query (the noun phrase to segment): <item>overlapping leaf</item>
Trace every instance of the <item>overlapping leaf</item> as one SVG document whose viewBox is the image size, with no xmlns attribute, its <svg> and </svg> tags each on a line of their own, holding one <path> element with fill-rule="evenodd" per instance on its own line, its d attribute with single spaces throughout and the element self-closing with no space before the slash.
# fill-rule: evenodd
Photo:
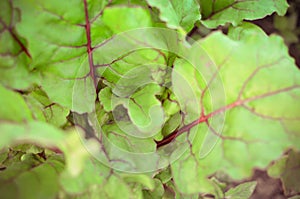
<svg viewBox="0 0 300 199">
<path fill-rule="evenodd" d="M 42 88 L 47 94 L 51 100 L 63 106 L 78 112 L 89 112 L 93 110 L 93 103 L 96 98 L 94 81 L 95 77 L 91 75 L 91 63 L 88 61 L 87 50 L 92 48 L 91 38 L 95 35 L 91 35 L 87 38 L 87 31 L 93 29 L 97 30 L 97 26 L 92 25 L 98 23 L 97 16 L 106 4 L 105 2 L 94 5 L 85 11 L 86 7 L 81 0 L 77 0 L 66 2 L 49 2 L 33 1 L 29 3 L 21 0 L 19 1 L 14 1 L 13 5 L 17 10 L 21 12 L 22 17 L 22 21 L 16 24 L 16 29 L 21 35 L 26 37 L 27 45 L 27 50 L 31 54 L 31 61 L 25 66 L 32 70 L 40 71 L 42 76 L 41 82 Z M 97 41 L 100 42 L 110 36 L 109 31 L 104 31 L 97 35 Z M 68 9 L 71 7 L 75 9 Z"/>
<path fill-rule="evenodd" d="M 277 159 L 288 147 L 299 148 L 300 92 L 300 75 L 279 36 L 267 36 L 254 26 L 247 24 L 229 29 L 229 37 L 217 32 L 191 46 L 185 45 L 187 51 L 181 52 L 182 38 L 173 39 L 170 33 L 162 36 L 159 31 L 155 35 L 142 30 L 137 34 L 115 35 L 133 29 L 151 27 L 154 12 L 148 10 L 145 2 L 134 4 L 123 1 L 94 1 L 82 0 L 60 1 L 47 1 L 3 0 L 0 5 L 4 10 L 0 15 L 0 104 L 0 128 L 1 194 L 7 198 L 55 198 L 60 197 L 83 198 L 126 198 L 197 197 L 200 192 L 216 193 L 216 187 L 212 179 L 207 179 L 219 170 L 238 180 L 249 175 L 254 167 L 264 168 L 271 160 Z M 203 18 L 202 23 L 208 27 L 216 27 L 228 22 L 237 25 L 244 19 L 258 19 L 276 11 L 280 16 L 286 12 L 287 4 L 282 0 L 269 1 L 265 0 L 247 1 L 200 1 Z M 182 146 L 186 146 L 186 152 L 176 161 L 171 164 L 171 171 L 161 172 L 153 179 L 154 173 L 137 175 L 118 172 L 107 167 L 119 164 L 118 169 L 133 171 L 132 167 L 157 168 L 151 165 L 160 163 L 156 155 L 149 163 L 140 157 L 136 162 L 133 157 L 124 155 L 123 151 L 146 153 L 156 151 L 154 139 L 160 140 L 182 127 L 186 130 L 176 136 Z M 200 20 L 199 4 L 194 0 L 182 1 L 169 0 L 159 1 L 147 0 L 150 7 L 158 9 L 160 18 L 169 27 L 185 33 L 191 30 L 195 22 Z M 85 124 L 80 127 L 86 130 L 86 135 L 97 139 L 84 140 L 82 129 L 67 131 L 58 128 L 66 125 L 66 118 L 70 110 L 79 113 Z M 11 154 L 7 148 L 18 144 L 31 143 L 51 150 L 44 158 L 44 149 L 35 153 L 24 150 Z M 248 197 L 255 186 L 249 182 L 223 194 L 228 197 Z M 149 135 L 144 140 L 132 135 L 132 123 L 140 131 Z M 96 155 L 100 150 L 106 159 L 102 163 L 90 158 L 90 154 Z M 100 91 L 98 96 L 99 102 L 95 105 L 97 86 Z M 59 152 L 64 152 L 64 163 L 60 158 Z M 30 193 L 32 187 L 37 187 L 36 194 Z M 91 136 L 87 129 L 92 125 Z M 112 146 L 118 146 L 122 150 L 117 150 Z"/>
<path fill-rule="evenodd" d="M 196 176 L 201 170 L 201 175 L 210 175 L 220 169 L 234 178 L 240 179 L 250 175 L 253 167 L 264 168 L 274 159 L 279 157 L 283 151 L 295 143 L 290 133 L 290 128 L 295 132 L 299 132 L 300 107 L 298 102 L 300 98 L 300 74 L 292 58 L 290 58 L 281 38 L 274 36 L 268 37 L 257 28 L 258 27 L 246 25 L 231 29 L 230 34 L 234 41 L 220 33 L 215 33 L 199 43 L 209 55 L 217 67 L 215 71 L 221 77 L 226 97 L 224 106 L 221 106 L 222 101 L 214 101 L 213 107 L 210 101 L 202 100 L 206 118 L 198 122 L 203 126 L 189 132 L 194 144 L 190 156 L 194 163 L 195 170 L 188 169 L 184 166 L 188 161 L 184 159 L 174 163 L 172 170 L 180 175 L 174 177 L 179 189 L 186 193 L 194 192 L 184 185 L 188 183 L 182 179 L 187 175 Z M 214 98 L 215 83 L 219 80 L 213 75 L 204 96 Z M 198 60 L 195 68 L 207 67 Z M 222 113 L 226 113 L 225 120 L 218 118 Z M 296 122 L 292 127 L 285 126 L 290 122 Z M 201 160 L 191 157 L 200 155 Z M 186 104 L 186 108 L 191 107 L 194 105 Z M 199 184 L 198 189 L 205 186 Z M 180 65 L 186 67 L 193 67 L 186 65 Z M 176 82 L 178 78 L 171 81 Z M 244 32 L 240 31 L 243 27 Z"/>
<path fill-rule="evenodd" d="M 230 23 L 234 25 L 238 25 L 242 21 L 245 19 L 248 20 L 253 20 L 257 19 L 262 18 L 275 12 L 280 15 L 284 15 L 288 7 L 287 1 L 283 0 L 276 0 L 272 1 L 266 0 L 221 0 L 217 1 L 211 0 L 207 1 L 203 0 L 200 0 L 200 3 L 203 17 L 202 19 L 202 23 L 209 28 L 214 28 L 220 25 L 225 25 L 226 23 Z"/>
<path fill-rule="evenodd" d="M 160 18 L 161 20 L 166 22 L 167 23 L 167 27 L 171 28 L 175 28 L 181 30 L 183 29 L 184 32 L 189 32 L 193 27 L 196 21 L 200 20 L 201 17 L 200 12 L 200 7 L 198 3 L 194 0 L 163 0 L 159 1 L 151 0 L 147 0 L 148 4 L 153 7 L 158 8 L 160 12 Z"/>
<path fill-rule="evenodd" d="M 59 188 L 59 174 L 63 169 L 64 165 L 60 157 L 55 156 L 49 157 L 49 159 L 43 162 L 38 162 L 38 161 L 33 154 L 27 154 L 22 156 L 22 161 L 16 161 L 14 165 L 8 168 L 0 173 L 0 183 L 1 197 L 4 198 L 54 198 L 58 196 Z M 37 189 L 33 192 L 36 194 L 32 194 L 33 190 L 32 189 L 33 186 Z"/>
</svg>

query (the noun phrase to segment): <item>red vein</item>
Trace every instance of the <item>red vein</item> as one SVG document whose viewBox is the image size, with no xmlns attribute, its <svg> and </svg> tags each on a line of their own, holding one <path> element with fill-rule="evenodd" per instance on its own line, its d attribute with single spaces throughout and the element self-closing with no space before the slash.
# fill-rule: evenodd
<svg viewBox="0 0 300 199">
<path fill-rule="evenodd" d="M 278 64 L 282 61 L 283 57 L 280 57 L 279 59 L 271 63 L 260 66 L 255 69 L 248 77 L 245 81 L 243 85 L 242 86 L 241 90 L 239 91 L 238 98 L 239 99 L 241 98 L 243 93 L 245 89 L 248 85 L 249 83 L 254 77 L 256 75 L 263 69 L 271 67 Z"/>
<path fill-rule="evenodd" d="M 137 51 L 131 51 L 127 53 L 126 53 L 123 55 L 114 60 L 109 63 L 102 64 L 98 64 L 95 66 L 96 68 L 101 67 L 109 66 L 119 61 L 120 61 L 131 54 L 135 53 Z"/>
<path fill-rule="evenodd" d="M 30 54 L 28 49 L 26 47 L 21 41 L 18 37 L 14 32 L 12 28 L 13 27 L 8 27 L 1 19 L 0 22 L 3 26 L 3 30 L 6 30 L 4 29 L 8 30 L 8 31 L 12 37 L 18 44 L 23 52 L 30 58 L 32 58 Z"/>
<path fill-rule="evenodd" d="M 84 5 L 85 17 L 85 26 L 87 41 L 87 49 L 89 65 L 90 70 L 89 74 L 93 80 L 95 89 L 97 88 L 97 78 L 95 76 L 95 72 L 92 53 L 93 48 L 92 48 L 90 24 L 88 10 L 87 0 L 83 0 Z"/>
<path fill-rule="evenodd" d="M 218 67 L 217 65 L 216 71 L 213 74 L 208 83 L 203 90 L 201 94 L 200 101 L 201 112 L 201 116 L 204 116 L 205 114 L 204 101 L 204 97 L 210 86 L 215 79 L 218 74 L 229 58 L 230 56 L 228 55 L 221 63 Z"/>
<path fill-rule="evenodd" d="M 16 42 L 17 42 L 23 52 L 31 59 L 31 56 L 28 49 L 26 47 L 21 41 L 18 37 L 14 32 L 13 30 L 12 23 L 14 14 L 14 10 L 13 3 L 11 0 L 9 1 L 11 12 L 11 21 L 8 27 L 6 24 L 1 20 L 3 19 L 0 19 L 0 22 L 3 26 L 4 27 L 3 30 L 7 29 L 8 31 Z"/>
<path fill-rule="evenodd" d="M 25 46 L 20 40 L 17 36 L 13 31 L 13 30 L 9 28 L 8 31 L 9 31 L 11 35 L 21 48 L 24 53 L 30 58 L 31 58 L 31 56 L 28 50 Z"/>
<path fill-rule="evenodd" d="M 214 111 L 206 115 L 201 115 L 199 119 L 195 120 L 192 122 L 175 131 L 167 136 L 162 140 L 157 142 L 157 148 L 161 147 L 169 143 L 175 139 L 177 137 L 183 133 L 188 131 L 195 126 L 201 123 L 206 122 L 211 118 L 214 116 L 231 109 L 242 105 L 248 102 L 249 102 L 267 97 L 284 92 L 285 92 L 298 88 L 300 88 L 300 85 L 295 85 L 293 86 L 292 86 L 277 90 L 273 91 L 249 98 L 243 100 L 239 100 L 239 99 L 232 103 Z"/>
<path fill-rule="evenodd" d="M 242 11 L 244 10 L 245 11 L 251 11 L 253 10 L 249 10 L 241 8 L 233 7 L 236 5 L 240 3 L 250 2 L 254 2 L 256 1 L 257 3 L 257 0 L 244 0 L 246 1 L 240 0 L 236 0 L 238 1 L 233 2 L 230 4 L 218 10 L 215 10 L 214 5 L 215 7 L 215 3 L 213 3 L 212 11 L 209 16 L 208 16 L 204 19 L 207 19 L 205 20 L 210 19 L 215 15 L 223 11 L 232 7 L 234 9 Z"/>
</svg>

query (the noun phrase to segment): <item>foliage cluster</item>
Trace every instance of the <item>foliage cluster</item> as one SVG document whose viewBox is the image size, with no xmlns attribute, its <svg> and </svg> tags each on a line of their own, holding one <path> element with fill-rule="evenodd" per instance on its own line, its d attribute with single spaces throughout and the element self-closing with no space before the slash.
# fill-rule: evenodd
<svg viewBox="0 0 300 199">
<path fill-rule="evenodd" d="M 246 182 L 229 189 L 227 185 L 238 180 L 243 180 L 251 176 L 254 168 L 268 169 L 269 175 L 281 179 L 287 196 L 293 196 L 300 193 L 299 175 L 300 123 L 300 73 L 282 38 L 276 34 L 269 35 L 249 21 L 259 19 L 271 14 L 285 15 L 289 4 L 283 0 L 79 0 L 0 0 L 0 198 L 113 198 L 249 198 L 256 186 L 256 182 Z M 191 39 L 187 36 L 192 30 L 204 28 L 210 32 L 203 37 Z M 225 33 L 219 31 L 220 27 L 229 28 Z"/>
</svg>

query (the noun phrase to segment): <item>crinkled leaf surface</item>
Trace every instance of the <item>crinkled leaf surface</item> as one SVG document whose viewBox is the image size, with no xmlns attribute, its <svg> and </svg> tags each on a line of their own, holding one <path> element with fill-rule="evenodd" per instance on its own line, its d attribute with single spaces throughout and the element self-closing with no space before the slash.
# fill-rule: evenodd
<svg viewBox="0 0 300 199">
<path fill-rule="evenodd" d="M 154 34 L 147 34 L 148 29 L 131 35 L 129 30 L 153 26 L 157 13 L 146 6 L 145 2 L 111 1 L 72 0 L 68 1 L 3 0 L 0 4 L 4 11 L 0 13 L 0 96 L 1 107 L 0 140 L 1 179 L 5 181 L 0 188 L 5 198 L 59 198 L 168 198 L 199 197 L 200 192 L 215 193 L 216 186 L 208 177 L 221 170 L 235 179 L 240 179 L 250 175 L 253 167 L 263 168 L 289 147 L 299 148 L 299 91 L 300 83 L 299 72 L 294 65 L 281 38 L 273 35 L 269 37 L 254 26 L 246 24 L 230 29 L 228 36 L 217 32 L 192 45 L 184 44 L 182 36 L 173 40 L 173 34 L 161 35 L 160 31 Z M 229 22 L 236 26 L 242 19 L 256 19 L 272 13 L 284 14 L 287 6 L 286 2 L 277 0 L 271 1 L 200 1 L 201 9 L 204 17 L 202 23 L 211 28 Z M 160 19 L 166 23 L 168 27 L 185 33 L 191 30 L 195 22 L 200 21 L 199 4 L 193 0 L 181 1 L 169 0 L 157 1 L 147 0 L 150 7 L 158 9 Z M 177 161 L 164 164 L 172 166 L 165 172 L 158 171 L 141 174 L 124 173 L 112 169 L 107 166 L 119 165 L 118 169 L 132 171 L 131 167 L 154 168 L 151 164 L 160 164 L 158 156 L 152 156 L 151 161 L 144 161 L 144 156 L 156 150 L 156 141 L 175 132 L 178 128 L 179 132 L 176 138 L 178 146 L 187 147 L 180 158 L 163 148 L 159 150 Z M 65 117 L 72 111 L 79 115 L 84 125 L 76 124 L 77 130 L 68 130 L 70 123 Z M 151 136 L 143 138 L 129 134 L 137 129 L 131 128 L 133 123 L 141 131 L 148 132 L 153 129 Z M 46 148 L 36 152 L 30 151 L 24 145 L 13 147 L 26 142 Z M 98 161 L 90 156 L 100 152 L 105 162 Z M 137 152 L 143 153 L 137 161 L 129 155 Z M 239 193 L 239 189 L 233 189 L 228 195 Z M 162 132 L 156 131 L 166 122 Z M 32 193 L 32 187 L 39 189 Z M 98 93 L 99 102 L 95 105 Z M 184 51 L 179 50 L 185 45 Z M 90 136 L 87 140 L 82 138 Z"/>
<path fill-rule="evenodd" d="M 194 0 L 162 0 L 158 1 L 154 0 L 147 0 L 148 4 L 153 7 L 158 8 L 160 12 L 160 19 L 165 22 L 166 22 L 168 27 L 170 28 L 183 29 L 183 31 L 188 32 L 192 29 L 196 21 L 200 20 L 201 17 L 200 12 L 200 7 L 198 3 Z"/>
<path fill-rule="evenodd" d="M 123 131 L 116 125 L 108 125 L 103 127 L 104 132 L 105 130 L 106 135 L 111 142 L 124 150 L 125 150 L 133 152 L 141 152 L 139 153 L 146 152 L 144 153 L 154 151 L 156 146 L 152 139 L 141 139 L 131 136 L 127 135 L 127 133 Z"/>
<path fill-rule="evenodd" d="M 281 16 L 284 15 L 288 7 L 287 1 L 283 0 L 276 0 L 272 1 L 266 0 L 210 0 L 200 0 L 201 10 L 202 16 L 202 22 L 206 27 L 210 28 L 214 28 L 220 25 L 225 25 L 226 23 L 230 23 L 234 25 L 238 24 L 245 19 L 248 20 L 253 20 L 257 19 L 262 18 L 275 12 Z"/>
<path fill-rule="evenodd" d="M 36 90 L 25 96 L 25 100 L 33 115 L 34 119 L 41 121 L 46 121 L 51 124 L 58 127 L 63 126 L 67 121 L 66 117 L 69 113 L 68 109 L 61 106 L 50 101 L 50 100 L 46 94 L 46 93 L 40 90 Z"/>
<path fill-rule="evenodd" d="M 265 168 L 273 159 L 278 158 L 284 150 L 295 142 L 290 131 L 299 132 L 300 107 L 298 102 L 300 98 L 300 77 L 298 69 L 295 67 L 293 59 L 289 57 L 287 50 L 281 38 L 274 35 L 269 37 L 256 27 L 251 25 L 244 33 L 239 27 L 230 29 L 230 34 L 235 40 L 227 37 L 221 33 L 214 33 L 199 43 L 211 57 L 212 62 L 203 63 L 199 60 L 200 55 L 193 64 L 205 74 L 205 67 L 212 67 L 214 63 L 217 67 L 211 71 L 213 75 L 207 80 L 208 84 L 200 89 L 204 90 L 199 98 L 205 114 L 196 123 L 200 123 L 200 127 L 191 129 L 189 133 L 191 141 L 195 145 L 191 146 L 190 157 L 175 162 L 172 166 L 175 182 L 180 190 L 185 193 L 190 193 L 206 186 L 200 183 L 197 188 L 192 189 L 186 185 L 189 178 L 189 183 L 196 185 L 198 182 L 185 176 L 210 175 L 218 170 L 222 170 L 234 178 L 239 179 L 250 175 L 253 167 Z M 226 98 L 222 101 L 213 99 L 217 95 L 213 95 L 218 81 L 217 76 L 220 76 Z M 191 68 L 193 70 L 191 65 L 179 61 L 175 67 L 183 75 L 191 74 L 188 69 L 184 72 L 181 67 Z M 191 109 L 194 105 L 186 103 L 184 107 Z M 181 79 L 173 78 L 174 86 L 178 86 L 176 82 Z M 187 164 L 192 164 L 195 169 L 191 170 Z M 293 126 L 285 126 L 291 122 L 295 122 Z M 205 100 L 209 96 L 213 102 Z M 189 85 L 194 85 L 192 78 Z M 200 155 L 201 159 L 193 158 Z M 220 119 L 220 114 L 225 120 Z"/>
<path fill-rule="evenodd" d="M 97 28 L 90 23 L 88 28 L 83 25 L 86 21 L 86 15 L 88 20 L 95 18 L 94 21 L 97 21 L 97 9 L 99 13 L 106 3 L 102 2 L 86 10 L 82 1 L 78 0 L 65 2 L 55 1 L 48 2 L 32 1 L 29 3 L 21 0 L 19 1 L 14 1 L 12 6 L 18 8 L 22 16 L 22 21 L 16 24 L 15 27 L 19 34 L 26 37 L 27 44 L 26 49 L 31 54 L 30 66 L 30 70 L 35 70 L 40 72 L 42 76 L 41 81 L 42 88 L 47 94 L 51 100 L 61 105 L 78 112 L 89 112 L 94 109 L 93 104 L 96 97 L 94 84 L 95 78 L 91 73 L 90 67 L 93 63 L 88 59 L 87 49 L 91 49 L 92 44 L 91 41 L 92 35 L 87 36 L 87 30 Z M 103 32 L 98 35 L 98 43 L 109 37 L 109 32 Z M 75 9 L 68 9 L 71 7 Z"/>
</svg>

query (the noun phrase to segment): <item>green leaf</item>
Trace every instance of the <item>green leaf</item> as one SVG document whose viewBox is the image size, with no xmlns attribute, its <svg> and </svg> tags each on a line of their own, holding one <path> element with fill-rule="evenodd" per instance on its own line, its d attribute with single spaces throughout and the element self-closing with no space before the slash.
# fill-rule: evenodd
<svg viewBox="0 0 300 199">
<path fill-rule="evenodd" d="M 33 156 L 29 156 L 29 157 L 21 162 L 18 162 L 14 165 L 1 172 L 0 183 L 1 197 L 8 198 L 45 198 L 56 198 L 59 190 L 58 177 L 63 168 L 63 165 L 57 157 L 53 156 L 44 162 L 37 165 L 32 163 L 33 159 Z M 7 172 L 11 172 L 13 175 L 9 176 Z M 32 189 L 33 185 L 36 189 L 33 191 Z"/>
<path fill-rule="evenodd" d="M 25 99 L 33 114 L 34 114 L 34 118 L 41 121 L 46 121 L 51 124 L 55 126 L 59 127 L 63 125 L 67 122 L 66 118 L 69 113 L 69 110 L 61 106 L 50 101 L 50 100 L 44 92 L 40 90 L 36 90 L 25 96 L 26 97 Z"/>
<path fill-rule="evenodd" d="M 260 0 L 256 1 L 248 0 L 242 1 L 236 0 L 232 0 L 216 1 L 210 0 L 208 1 L 200 0 L 200 4 L 202 9 L 202 13 L 203 17 L 201 22 L 208 28 L 214 28 L 220 25 L 225 25 L 226 23 L 230 23 L 234 25 L 234 26 L 238 25 L 241 21 L 245 20 L 253 20 L 262 18 L 275 12 L 281 16 L 285 14 L 288 7 L 286 0 L 276 0 L 272 1 L 266 0 Z"/>
<path fill-rule="evenodd" d="M 61 151 L 63 151 L 65 155 L 66 167 L 65 172 L 67 172 L 71 177 L 75 177 L 79 176 L 84 169 L 85 167 L 86 162 L 90 159 L 91 154 L 95 154 L 95 153 L 100 147 L 98 142 L 93 139 L 88 140 L 84 140 L 84 134 L 82 130 L 83 129 L 78 128 L 76 129 L 72 129 L 68 134 L 65 139 L 60 142 L 60 147 Z"/>
<path fill-rule="evenodd" d="M 122 177 L 126 182 L 133 183 L 133 182 L 138 183 L 142 185 L 143 185 L 144 189 L 151 190 L 153 190 L 155 188 L 155 184 L 156 182 L 150 177 L 144 174 L 124 174 L 120 176 L 122 176 Z"/>
<path fill-rule="evenodd" d="M 164 184 L 165 184 L 172 179 L 172 174 L 170 169 L 169 167 L 163 170 L 158 174 L 156 175 L 156 179 L 157 178 Z"/>
<path fill-rule="evenodd" d="M 0 101 L 1 105 L 0 110 L 0 119 L 5 120 L 15 121 L 17 122 L 28 121 L 32 120 L 32 117 L 30 109 L 29 109 L 21 95 L 17 93 L 7 89 L 1 85 L 0 86 Z"/>
<path fill-rule="evenodd" d="M 80 113 L 87 112 L 91 112 L 94 108 L 94 102 L 96 98 L 95 87 L 96 77 L 91 73 L 93 63 L 88 59 L 86 54 L 87 48 L 92 48 L 92 45 L 97 45 L 91 43 L 91 35 L 87 40 L 86 33 L 87 29 L 79 24 L 86 22 L 84 5 L 82 1 L 78 0 L 74 0 L 62 3 L 57 1 L 47 2 L 33 1 L 29 3 L 20 0 L 13 2 L 14 6 L 20 10 L 22 15 L 22 21 L 16 25 L 16 29 L 22 36 L 26 36 L 27 48 L 31 55 L 31 61 L 30 68 L 35 70 L 42 74 L 41 83 L 42 88 L 47 94 L 51 101 Z M 96 6 L 88 8 L 90 20 L 99 23 L 96 19 L 98 19 L 97 15 L 106 4 L 102 3 Z M 111 35 L 106 31 L 102 31 L 104 32 L 97 35 L 97 42 L 101 42 Z M 95 30 L 99 27 L 92 24 L 89 24 L 89 29 Z M 69 10 L 75 5 L 76 9 Z M 49 25 L 44 27 L 44 23 Z M 99 9 L 96 13 L 95 9 Z"/>
<path fill-rule="evenodd" d="M 143 198 L 150 198 L 148 199 L 155 198 L 162 198 L 162 197 L 164 193 L 164 188 L 162 182 L 157 179 L 154 179 L 155 187 L 154 186 L 152 190 L 143 190 Z"/>
<path fill-rule="evenodd" d="M 94 110 L 96 96 L 94 87 L 93 82 L 91 78 L 72 80 L 65 80 L 56 76 L 51 75 L 44 77 L 42 84 L 44 89 L 49 97 L 52 101 L 79 113 L 90 112 Z"/>
<path fill-rule="evenodd" d="M 43 111 L 44 107 L 36 98 L 31 95 L 24 96 L 25 98 L 25 100 L 28 106 L 32 113 L 34 119 L 45 122 L 46 120 L 45 116 Z"/>
<path fill-rule="evenodd" d="M 200 7 L 198 3 L 194 0 L 163 0 L 159 1 L 151 0 L 147 0 L 148 4 L 151 6 L 156 8 L 160 10 L 160 19 L 165 22 L 166 22 L 168 27 L 177 29 L 181 30 L 186 33 L 190 31 L 193 27 L 196 21 L 200 20 L 201 17 L 200 12 Z"/>
<path fill-rule="evenodd" d="M 134 153 L 144 153 L 151 152 L 155 151 L 155 144 L 152 139 L 143 139 L 136 137 L 132 136 L 121 129 L 119 128 L 125 126 L 124 123 L 119 123 L 119 125 L 115 124 L 116 125 L 107 125 L 103 127 L 103 131 L 104 131 L 107 137 L 110 142 L 124 150 Z"/>
<path fill-rule="evenodd" d="M 12 123 L 4 122 L 0 123 L 0 132 L 1 130 L 0 139 L 0 148 L 10 145 L 18 143 L 36 143 L 41 146 L 50 147 L 57 146 L 64 140 L 65 136 L 63 131 L 44 122 L 31 121 L 24 124 Z"/>
<path fill-rule="evenodd" d="M 206 175 L 205 171 L 201 166 L 198 159 L 194 156 L 193 156 L 188 153 L 186 153 L 182 156 L 181 156 L 179 160 L 172 163 L 171 167 L 174 181 L 178 191 L 183 194 L 194 194 L 204 192 L 208 193 L 212 193 L 214 190 L 213 184 L 208 179 L 207 180 L 205 175 Z"/>
<path fill-rule="evenodd" d="M 166 122 L 163 127 L 162 130 L 163 135 L 165 135 L 165 136 L 171 133 L 177 129 L 181 123 L 182 118 L 180 113 L 179 112 L 177 113 L 170 117 L 171 118 L 167 121 Z"/>
<path fill-rule="evenodd" d="M 154 96 L 160 93 L 160 86 L 153 84 L 151 84 L 146 86 L 141 90 L 137 92 L 132 95 L 129 101 L 128 107 L 128 111 L 129 116 L 134 124 L 146 135 L 154 135 L 160 131 L 164 121 L 164 112 L 161 106 L 160 101 Z"/>
<path fill-rule="evenodd" d="M 72 0 L 66 1 L 52 0 L 1 0 L 0 6 L 3 10 L 0 14 L 0 190 L 2 198 L 196 198 L 209 196 L 224 197 L 224 184 L 217 181 L 220 172 L 232 180 L 244 180 L 252 174 L 253 168 L 265 169 L 273 160 L 279 160 L 268 172 L 276 177 L 280 176 L 287 194 L 295 194 L 299 191 L 297 182 L 298 152 L 294 152 L 280 163 L 280 157 L 289 149 L 300 149 L 300 105 L 300 75 L 282 39 L 275 35 L 268 36 L 260 29 L 251 23 L 240 23 L 245 19 L 257 19 L 276 12 L 280 15 L 284 14 L 288 4 L 283 0 L 210 1 L 194 0 L 129 1 L 125 0 Z M 202 38 L 194 24 L 201 20 L 200 7 L 204 26 L 213 28 L 230 23 L 227 35 L 214 31 L 199 41 L 185 41 L 188 31 Z M 248 198 L 255 185 L 247 183 L 227 191 L 226 197 L 237 198 Z"/>
<path fill-rule="evenodd" d="M 110 177 L 108 181 L 105 185 L 104 188 L 106 197 L 109 198 L 130 198 L 131 193 L 130 188 L 124 181 L 125 180 L 119 179 L 121 178 L 114 175 Z"/>
<path fill-rule="evenodd" d="M 52 106 L 46 107 L 45 114 L 46 120 L 51 124 L 58 127 L 63 126 L 67 121 L 67 119 L 66 118 L 69 113 L 69 110 L 62 107 L 59 105 L 55 104 Z"/>
<path fill-rule="evenodd" d="M 105 111 L 108 112 L 112 111 L 114 107 L 112 107 L 112 100 L 111 102 L 112 97 L 112 93 L 110 88 L 109 87 L 105 87 L 103 90 L 102 88 L 98 95 L 101 103 L 102 104 Z"/>
<path fill-rule="evenodd" d="M 234 199 L 241 199 L 250 198 L 256 186 L 257 182 L 253 181 L 255 182 L 247 182 L 239 185 L 235 187 L 230 189 L 225 193 L 225 197 L 227 198 Z"/>
<path fill-rule="evenodd" d="M 298 147 L 295 140 L 300 129 L 299 121 L 300 117 L 300 107 L 298 102 L 300 98 L 300 75 L 281 38 L 274 35 L 268 37 L 261 30 L 245 25 L 230 29 L 229 35 L 240 35 L 233 40 L 218 32 L 210 35 L 192 46 L 192 52 L 189 52 L 191 62 L 187 63 L 183 60 L 179 60 L 175 63 L 172 80 L 175 93 L 178 98 L 179 102 L 190 118 L 184 119 L 193 122 L 184 127 L 189 129 L 186 136 L 178 137 L 178 141 L 188 139 L 192 144 L 189 158 L 180 158 L 172 167 L 175 183 L 182 193 L 194 193 L 201 188 L 198 181 L 192 177 L 188 178 L 184 176 L 198 176 L 201 171 L 202 188 L 205 183 L 205 178 L 220 170 L 225 172 L 235 179 L 242 179 L 251 175 L 253 167 L 265 168 L 272 160 L 276 159 L 291 146 Z M 200 98 L 200 107 L 203 107 L 204 117 L 197 113 L 196 106 Z M 190 75 L 200 73 L 198 82 Z M 194 156 L 202 158 L 199 162 L 194 160 Z M 188 179 L 191 187 L 186 186 Z M 196 103 L 187 103 L 194 99 Z"/>
<path fill-rule="evenodd" d="M 105 9 L 104 13 L 103 14 L 103 22 L 115 33 L 119 33 L 132 29 L 150 27 L 152 26 L 151 18 L 148 10 L 145 9 L 140 7 L 125 7 L 121 6 L 123 7 L 113 7 Z"/>
<path fill-rule="evenodd" d="M 300 185 L 298 180 L 300 176 L 299 168 L 300 164 L 300 152 L 292 151 L 289 154 L 288 158 L 287 158 L 285 167 L 282 171 L 281 179 L 284 187 L 284 191 L 286 195 L 290 195 L 299 194 L 300 192 Z"/>
<path fill-rule="evenodd" d="M 274 162 L 268 169 L 267 171 L 269 176 L 273 177 L 274 178 L 280 178 L 281 175 L 285 168 L 286 164 L 286 163 L 288 156 L 284 156 Z"/>
<path fill-rule="evenodd" d="M 27 43 L 23 36 L 22 37 L 16 29 L 16 27 L 21 20 L 21 13 L 19 9 L 15 7 L 13 3 L 7 0 L 5 0 L 0 2 L 0 6 L 3 10 L 0 15 L 0 44 L 1 42 L 0 51 L 0 83 L 8 87 L 21 90 L 30 88 L 34 83 L 39 82 L 39 77 L 38 73 L 29 70 L 28 64 L 30 63 L 31 55 L 29 50 L 27 47 Z"/>
<path fill-rule="evenodd" d="M 84 169 L 80 174 L 75 176 L 70 173 L 67 171 L 63 172 L 61 176 L 60 177 L 60 183 L 65 191 L 69 194 L 74 195 L 72 194 L 77 194 L 86 192 L 87 191 L 93 186 L 97 185 L 99 186 L 104 183 L 106 176 L 107 178 L 110 172 L 110 169 L 101 164 L 96 161 L 89 159 L 88 159 L 83 163 L 85 164 Z"/>
</svg>

